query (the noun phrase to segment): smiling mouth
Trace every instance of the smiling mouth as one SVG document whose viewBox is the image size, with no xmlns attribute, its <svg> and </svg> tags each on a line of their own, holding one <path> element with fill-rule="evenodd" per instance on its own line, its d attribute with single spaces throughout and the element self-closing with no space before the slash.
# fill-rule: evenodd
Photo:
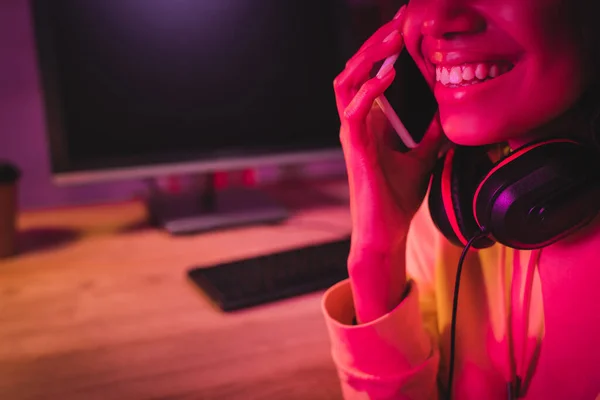
<svg viewBox="0 0 600 400">
<path fill-rule="evenodd" d="M 493 62 L 467 63 L 459 65 L 440 65 L 436 66 L 436 82 L 440 83 L 443 87 L 454 88 L 463 87 L 481 83 L 494 79 L 510 71 L 514 68 L 514 64 L 509 62 L 499 62 L 495 61 Z"/>
</svg>

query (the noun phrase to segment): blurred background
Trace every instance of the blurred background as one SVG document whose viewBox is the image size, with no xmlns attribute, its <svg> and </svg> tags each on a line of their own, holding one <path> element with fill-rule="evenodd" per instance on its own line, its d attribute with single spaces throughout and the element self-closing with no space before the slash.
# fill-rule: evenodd
<svg viewBox="0 0 600 400">
<path fill-rule="evenodd" d="M 339 123 L 331 83 L 365 39 L 399 10 L 401 0 L 0 0 L 0 399 L 237 399 L 312 400 L 341 398 L 338 379 L 331 357 L 320 302 L 323 290 L 347 277 L 346 266 L 351 228 L 344 165 L 338 138 Z"/>
<path fill-rule="evenodd" d="M 27 0 L 3 0 L 0 4 L 0 106 L 0 159 L 9 160 L 18 165 L 23 172 L 19 200 L 23 209 L 27 209 L 51 206 L 117 200 L 131 197 L 133 193 L 143 188 L 142 184 L 137 180 L 116 181 L 61 187 L 53 184 L 43 99 L 43 90 L 38 67 L 34 35 L 29 4 Z M 357 42 L 371 34 L 383 18 L 393 15 L 399 2 L 391 0 L 346 0 L 353 12 L 351 16 L 354 32 Z M 304 163 L 301 172 L 323 174 L 339 174 L 344 167 L 339 160 L 335 162 Z M 257 170 L 258 176 L 264 179 L 272 179 L 277 176 L 276 166 Z"/>
</svg>

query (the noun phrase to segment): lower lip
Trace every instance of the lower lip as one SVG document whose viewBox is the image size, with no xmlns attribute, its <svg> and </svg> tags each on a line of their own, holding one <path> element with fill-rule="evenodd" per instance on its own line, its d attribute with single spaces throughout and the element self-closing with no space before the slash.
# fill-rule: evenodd
<svg viewBox="0 0 600 400">
<path fill-rule="evenodd" d="M 511 70 L 492 79 L 490 79 L 480 83 L 463 86 L 453 87 L 447 87 L 438 82 L 437 81 L 434 87 L 434 94 L 438 103 L 457 103 L 467 101 L 474 97 L 478 96 L 484 92 L 493 90 L 505 84 L 505 80 L 517 70 L 520 63 L 517 63 Z"/>
</svg>

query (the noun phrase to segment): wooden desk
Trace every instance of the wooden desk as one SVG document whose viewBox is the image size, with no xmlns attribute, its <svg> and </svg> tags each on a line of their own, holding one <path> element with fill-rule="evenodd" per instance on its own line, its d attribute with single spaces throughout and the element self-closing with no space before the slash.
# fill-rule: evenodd
<svg viewBox="0 0 600 400">
<path fill-rule="evenodd" d="M 236 399 L 312 400 L 341 398 L 339 384 L 329 352 L 329 343 L 320 309 L 322 292 L 230 314 L 219 312 L 185 279 L 188 268 L 341 237 L 349 232 L 350 226 L 345 184 L 337 182 L 323 186 L 329 197 L 343 200 L 324 205 L 302 208 L 297 199 L 310 197 L 305 190 L 278 191 L 295 205 L 295 214 L 287 223 L 276 226 L 258 226 L 184 237 L 174 237 L 146 226 L 144 207 L 138 202 L 25 213 L 19 220 L 26 250 L 16 258 L 0 261 L 0 400 L 40 399 Z M 48 243 L 35 238 L 45 232 L 54 232 L 49 238 L 63 236 L 65 243 Z"/>
</svg>

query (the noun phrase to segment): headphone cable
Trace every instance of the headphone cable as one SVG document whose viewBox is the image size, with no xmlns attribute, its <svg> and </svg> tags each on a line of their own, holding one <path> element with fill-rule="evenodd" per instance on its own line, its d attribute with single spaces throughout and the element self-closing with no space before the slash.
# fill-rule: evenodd
<svg viewBox="0 0 600 400">
<path fill-rule="evenodd" d="M 447 389 L 447 399 L 451 400 L 452 396 L 452 389 L 454 370 L 455 347 L 456 337 L 456 330 L 460 281 L 463 265 L 469 250 L 476 240 L 480 239 L 487 236 L 486 229 L 481 229 L 477 234 L 472 237 L 464 248 L 459 259 L 456 275 L 453 299 L 451 323 L 449 365 Z"/>
</svg>

